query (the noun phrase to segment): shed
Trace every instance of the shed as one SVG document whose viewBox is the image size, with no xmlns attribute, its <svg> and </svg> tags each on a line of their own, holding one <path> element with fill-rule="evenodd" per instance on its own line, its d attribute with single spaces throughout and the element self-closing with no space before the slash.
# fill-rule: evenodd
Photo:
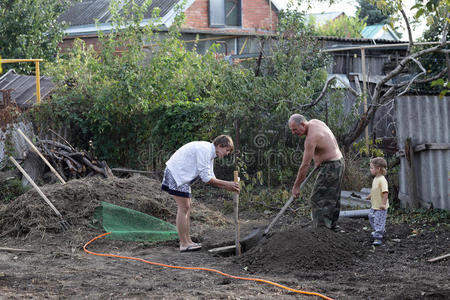
<svg viewBox="0 0 450 300">
<path fill-rule="evenodd" d="M 400 150 L 398 153 L 401 165 L 399 175 L 399 198 L 404 206 L 430 207 L 450 210 L 450 97 L 439 98 L 439 96 L 429 95 L 422 96 L 404 96 L 395 98 L 397 135 Z"/>
<path fill-rule="evenodd" d="M 0 77 L 0 107 L 6 106 L 8 101 L 17 104 L 20 108 L 25 109 L 33 106 L 36 102 L 36 77 L 31 75 L 19 75 L 12 69 Z M 41 76 L 40 79 L 40 87 L 41 99 L 47 97 L 54 88 L 54 85 L 49 77 Z"/>
</svg>

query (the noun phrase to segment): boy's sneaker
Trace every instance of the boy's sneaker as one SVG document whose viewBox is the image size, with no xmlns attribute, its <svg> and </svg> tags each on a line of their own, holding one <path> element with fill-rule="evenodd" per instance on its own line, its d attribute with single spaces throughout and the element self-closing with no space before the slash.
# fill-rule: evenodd
<svg viewBox="0 0 450 300">
<path fill-rule="evenodd" d="M 373 241 L 373 245 L 378 246 L 378 245 L 382 245 L 382 240 L 378 239 L 376 239 Z"/>
</svg>

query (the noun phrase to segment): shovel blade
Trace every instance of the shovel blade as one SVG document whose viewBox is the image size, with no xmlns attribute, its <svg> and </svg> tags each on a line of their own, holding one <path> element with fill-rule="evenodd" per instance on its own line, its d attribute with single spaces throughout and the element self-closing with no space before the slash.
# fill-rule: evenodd
<svg viewBox="0 0 450 300">
<path fill-rule="evenodd" d="M 259 228 L 254 230 L 240 241 L 241 247 L 241 251 L 243 252 L 247 251 L 255 246 L 264 238 L 265 234 L 264 235 L 265 228 Z"/>
</svg>

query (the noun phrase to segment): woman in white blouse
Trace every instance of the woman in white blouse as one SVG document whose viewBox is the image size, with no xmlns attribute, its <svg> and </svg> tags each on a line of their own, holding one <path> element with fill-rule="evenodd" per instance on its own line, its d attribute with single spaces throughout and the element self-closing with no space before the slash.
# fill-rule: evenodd
<svg viewBox="0 0 450 300">
<path fill-rule="evenodd" d="M 217 157 L 222 158 L 233 152 L 234 146 L 231 136 L 221 135 L 214 139 L 212 143 L 204 141 L 195 141 L 184 145 L 175 152 L 166 163 L 166 167 L 162 184 L 162 189 L 172 195 L 177 203 L 177 211 L 176 224 L 180 241 L 180 252 L 196 251 L 201 249 L 201 245 L 193 242 L 190 236 L 190 212 L 192 203 L 191 198 L 191 190 L 190 186 L 198 177 L 205 183 L 231 191 L 240 192 L 240 184 L 233 181 L 225 181 L 216 178 L 213 171 L 214 159 Z"/>
</svg>

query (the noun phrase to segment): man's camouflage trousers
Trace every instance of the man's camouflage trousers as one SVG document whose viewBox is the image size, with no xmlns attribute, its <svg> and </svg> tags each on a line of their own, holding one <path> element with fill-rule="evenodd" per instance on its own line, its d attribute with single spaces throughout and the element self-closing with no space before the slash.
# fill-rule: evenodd
<svg viewBox="0 0 450 300">
<path fill-rule="evenodd" d="M 317 171 L 318 173 L 310 200 L 312 211 L 313 227 L 318 227 L 325 226 L 331 229 L 335 228 L 337 220 L 338 220 L 340 211 L 340 198 L 342 181 L 345 167 L 345 163 L 343 157 L 339 160 L 329 161 L 322 162 L 319 166 Z"/>
</svg>

